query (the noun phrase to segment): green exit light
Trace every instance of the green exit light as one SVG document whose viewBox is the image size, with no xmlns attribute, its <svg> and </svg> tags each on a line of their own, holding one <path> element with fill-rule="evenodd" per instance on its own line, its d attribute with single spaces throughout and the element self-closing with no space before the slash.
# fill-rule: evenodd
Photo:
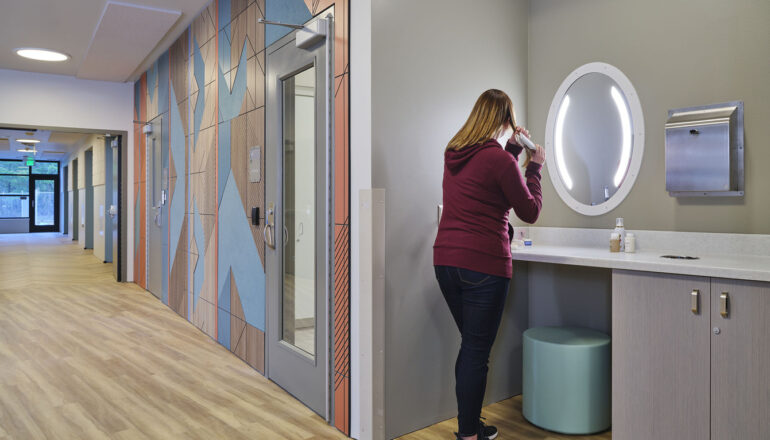
<svg viewBox="0 0 770 440">
<path fill-rule="evenodd" d="M 33 157 L 30 157 L 26 158 L 26 165 L 29 166 L 34 166 L 35 162 L 35 161 Z"/>
</svg>

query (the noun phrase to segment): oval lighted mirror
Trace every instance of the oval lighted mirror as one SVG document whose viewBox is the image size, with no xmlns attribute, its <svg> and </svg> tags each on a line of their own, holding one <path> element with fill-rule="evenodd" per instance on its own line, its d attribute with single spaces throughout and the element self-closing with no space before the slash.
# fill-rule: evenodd
<svg viewBox="0 0 770 440">
<path fill-rule="evenodd" d="M 572 72 L 563 82 L 555 95 L 549 111 L 546 128 L 546 145 L 550 178 L 557 192 L 567 205 L 581 214 L 594 216 L 608 212 L 618 206 L 631 190 L 640 169 L 644 146 L 644 122 L 640 103 L 630 80 L 618 69 L 608 64 L 596 62 L 584 65 Z"/>
</svg>

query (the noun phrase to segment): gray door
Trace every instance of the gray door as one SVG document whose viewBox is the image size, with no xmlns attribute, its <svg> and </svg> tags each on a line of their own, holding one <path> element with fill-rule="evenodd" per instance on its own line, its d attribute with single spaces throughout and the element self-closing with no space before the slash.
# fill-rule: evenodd
<svg viewBox="0 0 770 440">
<path fill-rule="evenodd" d="M 62 219 L 63 223 L 62 228 L 62 234 L 67 236 L 69 229 L 70 218 L 69 215 L 70 210 L 69 205 L 69 191 L 70 189 L 68 185 L 68 173 L 69 171 L 68 166 L 62 166 L 62 183 L 64 187 L 62 193 L 63 200 L 62 205 L 63 212 Z"/>
<path fill-rule="evenodd" d="M 714 278 L 712 282 L 711 297 L 711 324 L 716 330 L 711 338 L 711 440 L 752 439 L 767 439 L 770 434 L 770 367 L 770 319 L 770 283 L 719 279 Z"/>
<path fill-rule="evenodd" d="M 265 226 L 268 300 L 267 330 L 267 376 L 323 417 L 330 419 L 329 366 L 329 338 L 328 321 L 332 276 L 330 272 L 332 218 L 331 188 L 332 176 L 331 160 L 332 143 L 330 127 L 332 122 L 329 61 L 333 59 L 327 39 L 323 38 L 306 48 L 299 48 L 295 41 L 297 30 L 270 46 L 268 50 L 266 84 L 267 99 L 266 128 L 266 181 L 267 221 Z"/>
<path fill-rule="evenodd" d="M 120 137 L 106 138 L 105 149 L 105 204 L 107 212 L 105 218 L 105 262 L 113 262 L 113 275 L 116 280 L 120 281 L 119 241 L 118 234 L 120 217 L 118 213 L 118 200 L 120 165 Z"/>
<path fill-rule="evenodd" d="M 159 116 L 152 123 L 153 131 L 148 137 L 147 147 L 148 167 L 147 192 L 148 199 L 147 222 L 148 228 L 147 251 L 148 259 L 147 274 L 148 280 L 147 284 L 148 290 L 158 298 L 162 298 L 163 246 L 162 234 L 163 228 L 163 210 L 164 206 L 163 195 L 162 148 L 162 120 Z"/>
<path fill-rule="evenodd" d="M 113 262 L 113 254 L 112 223 L 114 218 L 111 214 L 110 209 L 112 201 L 112 191 L 113 183 L 112 176 L 113 172 L 112 159 L 113 153 L 111 145 L 112 138 L 105 135 L 104 156 L 105 185 L 104 200 L 100 200 L 99 203 L 104 205 L 104 244 L 105 248 L 104 259 L 105 264 Z M 114 273 L 114 265 L 113 270 Z"/>
<path fill-rule="evenodd" d="M 79 226 L 80 220 L 79 216 L 80 210 L 79 206 L 80 202 L 79 198 L 78 179 L 78 160 L 74 159 L 72 163 L 72 167 L 71 171 L 72 175 L 71 182 L 72 180 L 72 200 L 71 219 L 70 228 L 72 235 L 72 241 L 79 241 L 79 232 L 80 228 Z"/>
</svg>

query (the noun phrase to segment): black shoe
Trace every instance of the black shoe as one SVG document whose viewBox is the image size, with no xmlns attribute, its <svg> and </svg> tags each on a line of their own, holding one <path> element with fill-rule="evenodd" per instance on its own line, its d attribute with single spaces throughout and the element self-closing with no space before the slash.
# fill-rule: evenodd
<svg viewBox="0 0 770 440">
<path fill-rule="evenodd" d="M 479 422 L 479 427 L 477 436 L 478 440 L 492 440 L 498 437 L 498 431 L 495 426 L 487 425 L 481 420 Z M 460 434 L 456 432 L 455 434 L 457 440 L 463 440 L 463 438 Z"/>
<path fill-rule="evenodd" d="M 487 440 L 485 439 L 491 440 L 495 439 L 498 435 L 498 430 L 495 426 L 487 425 L 483 422 L 484 418 L 479 421 L 479 439 L 482 440 Z"/>
</svg>

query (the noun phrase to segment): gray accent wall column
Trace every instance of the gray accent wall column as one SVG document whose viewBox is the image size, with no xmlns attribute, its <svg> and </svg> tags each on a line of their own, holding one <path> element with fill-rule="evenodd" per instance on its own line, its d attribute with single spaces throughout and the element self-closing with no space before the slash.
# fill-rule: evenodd
<svg viewBox="0 0 770 440">
<path fill-rule="evenodd" d="M 385 438 L 392 438 L 452 417 L 456 416 L 454 366 L 460 343 L 459 333 L 437 285 L 432 262 L 432 248 L 437 230 L 437 206 L 442 200 L 443 155 L 446 144 L 466 120 L 476 99 L 487 88 L 500 88 L 510 95 L 514 103 L 518 123 L 526 126 L 526 96 L 528 45 L 528 1 L 492 0 L 481 2 L 453 0 L 444 1 L 374 0 L 372 7 L 372 187 L 385 189 L 385 277 L 384 312 Z M 527 284 L 514 266 L 515 275 L 491 361 L 486 400 L 489 404 L 521 393 L 521 334 L 527 327 Z"/>
<path fill-rule="evenodd" d="M 85 182 L 83 193 L 85 200 L 84 214 L 85 220 L 84 235 L 85 233 L 84 246 L 85 249 L 93 249 L 94 243 L 94 223 L 93 206 L 94 202 L 93 183 L 93 149 L 90 149 L 84 152 L 85 162 L 85 168 L 84 172 Z"/>
</svg>

